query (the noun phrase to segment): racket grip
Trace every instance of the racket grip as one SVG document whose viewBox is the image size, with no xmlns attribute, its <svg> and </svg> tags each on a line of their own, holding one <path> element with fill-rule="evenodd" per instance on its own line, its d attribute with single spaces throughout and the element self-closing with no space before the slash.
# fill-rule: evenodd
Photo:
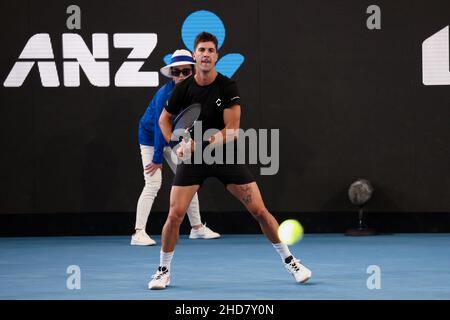
<svg viewBox="0 0 450 320">
<path fill-rule="evenodd" d="M 168 144 L 171 149 L 172 149 L 177 145 L 179 144 L 179 141 L 175 141 L 171 140 Z"/>
</svg>

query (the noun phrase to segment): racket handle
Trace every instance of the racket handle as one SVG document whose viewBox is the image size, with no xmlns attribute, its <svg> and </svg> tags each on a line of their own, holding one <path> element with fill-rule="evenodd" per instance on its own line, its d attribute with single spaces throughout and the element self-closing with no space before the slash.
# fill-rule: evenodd
<svg viewBox="0 0 450 320">
<path fill-rule="evenodd" d="M 177 145 L 179 144 L 179 141 L 173 141 L 171 140 L 168 144 L 171 149 L 172 149 Z"/>
</svg>

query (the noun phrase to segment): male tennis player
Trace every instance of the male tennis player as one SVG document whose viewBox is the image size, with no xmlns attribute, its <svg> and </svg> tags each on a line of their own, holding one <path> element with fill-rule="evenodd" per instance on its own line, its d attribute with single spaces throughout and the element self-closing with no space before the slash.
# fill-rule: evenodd
<svg viewBox="0 0 450 320">
<path fill-rule="evenodd" d="M 147 221 L 155 198 L 162 184 L 162 163 L 164 158 L 174 173 L 176 168 L 176 163 L 172 161 L 171 153 L 171 149 L 167 146 L 159 126 L 159 117 L 170 96 L 175 85 L 194 75 L 194 67 L 195 63 L 189 50 L 179 49 L 172 54 L 170 63 L 160 69 L 161 73 L 165 76 L 171 79 L 157 91 L 139 122 L 139 141 L 144 169 L 145 184 L 138 201 L 136 213 L 136 217 L 135 232 L 132 236 L 131 245 L 155 245 L 156 243 L 146 232 Z M 196 193 L 187 210 L 188 217 L 192 228 L 190 235 L 190 239 L 212 239 L 219 238 L 221 235 L 213 231 L 201 222 L 198 197 Z"/>
<path fill-rule="evenodd" d="M 206 178 L 214 176 L 219 179 L 234 196 L 239 199 L 258 222 L 263 232 L 278 252 L 286 268 L 294 277 L 297 282 L 302 283 L 310 279 L 312 273 L 293 256 L 286 245 L 280 242 L 277 232 L 279 224 L 265 206 L 258 187 L 247 166 L 240 164 L 196 164 L 192 160 L 192 164 L 182 163 L 178 165 L 170 197 L 170 207 L 169 214 L 162 231 L 162 246 L 160 254 L 160 265 L 147 286 L 151 289 L 163 289 L 170 284 L 170 266 L 179 234 L 179 227 L 183 220 L 187 208 L 191 200 Z M 229 142 L 236 139 L 236 134 L 229 134 L 230 131 L 236 133 L 240 126 L 240 118 L 241 110 L 239 93 L 235 82 L 216 71 L 215 65 L 218 59 L 217 47 L 218 43 L 216 37 L 210 33 L 202 32 L 196 37 L 194 45 L 194 59 L 196 63 L 196 74 L 176 86 L 160 118 L 160 126 L 166 141 L 170 141 L 172 134 L 172 119 L 181 110 L 194 103 L 201 103 L 202 107 L 200 118 L 203 132 L 213 128 L 222 130 L 209 138 L 208 143 L 212 145 Z M 180 158 L 190 152 L 201 152 L 205 146 L 193 143 L 185 143 L 176 151 Z"/>
</svg>

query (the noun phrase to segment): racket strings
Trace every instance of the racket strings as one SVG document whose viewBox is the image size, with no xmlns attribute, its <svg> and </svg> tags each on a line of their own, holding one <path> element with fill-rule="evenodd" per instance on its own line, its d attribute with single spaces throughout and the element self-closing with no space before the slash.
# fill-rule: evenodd
<svg viewBox="0 0 450 320">
<path fill-rule="evenodd" d="M 198 119 L 199 113 L 197 110 L 189 110 L 188 112 L 184 113 L 182 117 L 180 119 L 175 126 L 175 128 L 182 128 L 186 129 L 192 126 L 197 119 Z"/>
<path fill-rule="evenodd" d="M 181 112 L 174 121 L 174 131 L 180 129 L 187 130 L 183 135 L 183 137 L 186 142 L 190 139 L 193 132 L 194 126 L 200 115 L 201 111 L 201 104 L 193 104 Z M 179 139 L 182 140 L 181 136 Z"/>
</svg>

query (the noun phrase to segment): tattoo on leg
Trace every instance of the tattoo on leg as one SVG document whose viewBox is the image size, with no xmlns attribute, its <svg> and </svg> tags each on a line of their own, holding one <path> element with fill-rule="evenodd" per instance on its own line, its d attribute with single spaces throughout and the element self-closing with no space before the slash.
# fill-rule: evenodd
<svg viewBox="0 0 450 320">
<path fill-rule="evenodd" d="M 243 186 L 241 189 L 242 195 L 243 193 L 242 200 L 245 205 L 247 205 L 252 202 L 251 187 L 249 186 Z"/>
</svg>

